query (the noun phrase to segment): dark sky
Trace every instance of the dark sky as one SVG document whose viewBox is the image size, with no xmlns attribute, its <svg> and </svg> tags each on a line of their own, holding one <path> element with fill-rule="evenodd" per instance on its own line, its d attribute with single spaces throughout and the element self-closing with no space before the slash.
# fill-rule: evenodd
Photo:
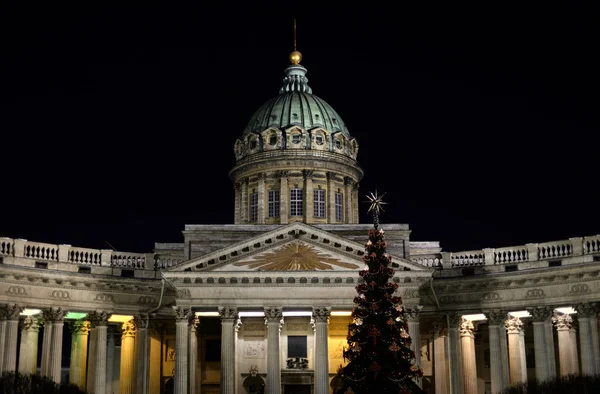
<svg viewBox="0 0 600 394">
<path fill-rule="evenodd" d="M 1 14 L 0 89 L 0 236 L 95 248 L 108 248 L 107 242 L 121 251 L 151 252 L 154 242 L 181 242 L 183 225 L 233 223 L 233 190 L 227 173 L 234 163 L 233 144 L 256 109 L 278 91 L 292 46 L 292 18 L 297 17 L 298 44 L 313 92 L 335 108 L 360 143 L 359 162 L 366 174 L 360 189 L 361 196 L 375 189 L 386 194 L 388 204 L 382 222 L 409 224 L 415 241 L 437 240 L 448 251 L 507 246 L 600 234 L 599 173 L 598 151 L 600 74 L 597 13 L 590 8 L 543 3 L 501 7 L 438 8 L 433 2 L 420 9 L 371 9 L 367 2 L 360 8 L 307 7 L 306 3 L 294 2 L 287 6 L 225 5 L 102 6 L 4 5 Z M 360 222 L 370 221 L 363 204 Z"/>
</svg>

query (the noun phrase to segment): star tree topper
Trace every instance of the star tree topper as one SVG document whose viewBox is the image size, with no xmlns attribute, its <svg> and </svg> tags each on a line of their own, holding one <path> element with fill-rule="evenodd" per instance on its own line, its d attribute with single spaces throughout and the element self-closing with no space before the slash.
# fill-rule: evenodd
<svg viewBox="0 0 600 394">
<path fill-rule="evenodd" d="M 373 212 L 373 220 L 375 229 L 377 229 L 379 224 L 379 215 L 380 211 L 384 211 L 382 206 L 388 203 L 381 201 L 385 195 L 385 193 L 379 197 L 376 189 L 374 193 L 370 193 L 367 195 L 370 205 L 368 212 Z"/>
</svg>

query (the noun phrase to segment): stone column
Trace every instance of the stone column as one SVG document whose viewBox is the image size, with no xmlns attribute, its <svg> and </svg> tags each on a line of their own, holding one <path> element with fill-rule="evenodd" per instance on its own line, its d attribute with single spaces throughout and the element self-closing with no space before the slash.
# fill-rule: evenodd
<svg viewBox="0 0 600 394">
<path fill-rule="evenodd" d="M 90 324 L 89 321 L 77 320 L 70 325 L 71 331 L 71 357 L 70 364 L 69 383 L 74 384 L 84 391 L 86 388 L 86 372 L 87 362 L 88 340 Z"/>
<path fill-rule="evenodd" d="M 241 223 L 246 225 L 249 221 L 249 213 L 248 190 L 248 184 L 249 180 L 246 176 L 246 178 L 242 179 L 241 195 L 240 214 Z"/>
<path fill-rule="evenodd" d="M 42 370 L 42 376 L 47 376 L 60 385 L 61 373 L 61 366 L 62 346 L 64 318 L 68 312 L 58 307 L 52 307 L 42 311 L 44 322 L 44 329 L 51 327 L 48 333 L 50 334 L 47 338 L 44 330 L 44 335 L 42 357 L 42 368 L 45 367 L 45 374 Z"/>
<path fill-rule="evenodd" d="M 279 171 L 280 181 L 280 224 L 288 224 L 289 208 L 289 203 L 290 195 L 289 197 L 288 178 L 288 171 Z"/>
<path fill-rule="evenodd" d="M 509 369 L 508 352 L 507 333 L 506 329 L 505 324 L 500 324 L 499 328 L 500 338 L 501 363 L 502 371 L 502 380 L 503 384 L 502 388 L 505 389 L 510 386 L 510 376 Z"/>
<path fill-rule="evenodd" d="M 433 340 L 434 350 L 434 365 L 435 387 L 435 394 L 450 394 L 450 389 L 449 379 L 446 348 L 446 339 L 447 341 L 445 324 L 437 321 L 433 323 L 431 332 Z"/>
<path fill-rule="evenodd" d="M 149 386 L 149 341 L 148 330 L 146 326 L 146 320 L 139 314 L 134 317 L 133 322 L 135 326 L 135 342 L 134 375 L 134 392 L 137 394 L 148 394 Z"/>
<path fill-rule="evenodd" d="M 501 344 L 501 332 L 500 327 L 504 322 L 506 318 L 506 313 L 497 309 L 495 309 L 485 313 L 488 321 L 489 335 L 490 361 L 491 394 L 495 394 L 504 389 Z"/>
<path fill-rule="evenodd" d="M 313 170 L 303 170 L 304 186 L 304 192 L 305 196 L 303 200 L 304 200 L 304 217 L 305 223 L 309 223 L 314 217 L 314 204 L 313 181 L 312 177 L 313 175 Z"/>
<path fill-rule="evenodd" d="M 559 354 L 559 375 L 563 377 L 573 373 L 578 373 L 578 371 L 573 371 L 573 364 L 571 347 L 576 347 L 576 342 L 572 344 L 570 332 L 572 327 L 572 317 L 568 314 L 560 314 L 555 312 L 552 318 L 557 330 Z"/>
<path fill-rule="evenodd" d="M 17 347 L 19 324 L 19 316 L 23 309 L 23 308 L 15 304 L 8 304 L 3 308 L 6 319 L 5 328 L 5 340 L 3 349 L 4 353 L 4 358 L 2 368 L 2 372 L 12 372 L 16 371 Z"/>
<path fill-rule="evenodd" d="M 314 367 L 314 394 L 329 394 L 328 346 L 328 326 L 331 309 L 330 307 L 313 307 L 313 317 L 315 324 L 315 331 L 314 358 L 315 362 Z"/>
<path fill-rule="evenodd" d="M 463 369 L 460 342 L 459 330 L 462 318 L 461 314 L 455 312 L 448 314 L 448 354 L 450 385 L 451 393 L 454 394 L 462 393 L 464 388 L 463 375 Z"/>
<path fill-rule="evenodd" d="M 463 366 L 463 374 L 464 394 L 478 394 L 477 369 L 475 346 L 474 326 L 471 321 L 463 318 L 461 318 L 460 332 L 461 342 L 461 351 Z"/>
<path fill-rule="evenodd" d="M 188 394 L 188 326 L 190 319 L 194 314 L 189 307 L 183 306 L 172 306 L 176 320 L 176 338 L 175 361 L 175 387 L 174 394 Z"/>
<path fill-rule="evenodd" d="M 596 374 L 596 368 L 594 344 L 597 344 L 597 328 L 593 331 L 591 327 L 592 323 L 592 317 L 595 317 L 597 312 L 597 308 L 595 303 L 581 303 L 575 306 L 579 324 L 581 363 L 581 375 L 592 375 Z M 594 323 L 598 320 L 593 319 Z M 593 338 L 595 333 L 595 339 Z"/>
<path fill-rule="evenodd" d="M 257 216 L 257 224 L 265 224 L 265 185 L 266 173 L 258 173 L 258 180 L 257 195 L 258 199 Z"/>
<path fill-rule="evenodd" d="M 36 374 L 37 370 L 38 339 L 39 337 L 39 319 L 35 316 L 26 316 L 23 321 L 23 327 L 21 333 L 21 342 L 20 349 L 18 370 L 20 373 L 31 374 Z"/>
<path fill-rule="evenodd" d="M 283 317 L 281 307 L 264 307 L 265 318 L 265 322 L 267 326 L 267 377 L 265 390 L 265 394 L 281 394 L 281 378 L 280 355 L 280 323 Z"/>
<path fill-rule="evenodd" d="M 0 307 L 0 374 L 3 370 L 4 353 L 5 345 L 6 323 L 6 318 L 7 318 L 6 314 L 5 307 Z"/>
<path fill-rule="evenodd" d="M 106 366 L 106 394 L 115 394 L 115 389 L 118 390 L 118 386 L 115 382 L 114 375 L 116 355 L 115 357 L 116 350 L 115 335 L 116 335 L 113 326 L 108 326 L 107 333 L 107 350 L 106 357 L 107 361 Z M 120 363 L 120 353 L 119 355 L 119 365 Z"/>
<path fill-rule="evenodd" d="M 344 201 L 345 207 L 344 205 L 345 218 L 344 223 L 351 224 L 349 223 L 354 223 L 353 219 L 352 210 L 352 190 L 354 182 L 351 177 L 344 177 Z"/>
<path fill-rule="evenodd" d="M 411 342 L 410 349 L 414 352 L 415 356 L 415 363 L 420 369 L 421 365 L 420 336 L 420 325 L 419 316 L 423 306 L 405 306 L 404 309 L 405 313 L 405 317 L 407 321 L 408 327 L 408 333 L 411 338 Z M 422 387 L 422 382 L 420 378 L 415 378 L 415 381 L 419 387 Z"/>
<path fill-rule="evenodd" d="M 509 316 L 505 323 L 508 334 L 509 367 L 510 377 L 510 385 L 513 385 L 527 381 L 526 361 L 522 358 L 524 345 L 521 339 L 521 333 L 523 330 L 523 324 L 518 317 Z"/>
<path fill-rule="evenodd" d="M 552 324 L 552 311 L 550 315 L 545 321 L 545 336 L 548 356 L 549 374 L 549 378 L 552 379 L 557 376 L 556 359 L 556 355 L 554 341 L 554 332 Z"/>
<path fill-rule="evenodd" d="M 122 334 L 121 335 L 121 348 L 120 363 L 119 394 L 138 394 L 134 389 L 134 382 L 135 378 L 134 373 L 135 347 L 135 326 L 132 320 L 124 322 L 121 327 Z"/>
<path fill-rule="evenodd" d="M 598 319 L 597 315 L 598 309 L 598 303 L 594 303 L 594 312 L 590 316 L 590 330 L 592 345 L 594 351 L 595 363 L 595 373 L 600 375 L 600 347 L 598 333 Z"/>
<path fill-rule="evenodd" d="M 88 354 L 87 369 L 86 384 L 86 388 L 89 393 L 94 394 L 95 375 L 96 367 L 95 369 L 96 362 L 97 330 L 93 324 L 91 319 L 95 316 L 91 313 L 86 317 L 90 323 L 89 337 L 88 339 L 89 343 Z"/>
<path fill-rule="evenodd" d="M 95 340 L 96 344 L 93 350 L 95 354 L 93 365 L 92 365 L 94 369 L 92 389 L 90 394 L 102 394 L 106 393 L 107 348 L 107 327 L 110 314 L 103 311 L 96 311 L 88 314 L 88 318 L 91 322 L 91 326 L 95 328 Z M 90 376 L 88 372 L 88 381 L 90 380 Z"/>
<path fill-rule="evenodd" d="M 199 324 L 199 319 L 195 316 L 191 319 L 189 327 L 189 374 L 188 372 L 190 386 L 189 394 L 199 394 L 196 385 L 196 373 L 197 363 L 198 347 L 197 328 Z"/>
<path fill-rule="evenodd" d="M 242 183 L 240 182 L 235 182 L 234 185 L 234 223 L 236 224 L 240 224 L 241 222 L 241 215 L 240 211 L 241 199 L 241 189 Z"/>
<path fill-rule="evenodd" d="M 235 394 L 235 355 L 234 328 L 238 315 L 236 308 L 224 306 L 218 309 L 221 320 L 221 382 L 221 394 Z"/>
<path fill-rule="evenodd" d="M 536 307 L 527 309 L 533 318 L 534 340 L 535 355 L 536 377 L 539 381 L 547 381 L 550 377 L 550 372 L 548 352 L 545 323 L 547 319 L 551 318 L 552 314 L 552 309 L 548 307 Z"/>
<path fill-rule="evenodd" d="M 358 223 L 359 221 L 359 212 L 358 195 L 359 183 L 355 182 L 353 186 L 352 198 L 353 204 L 353 213 L 354 223 Z"/>
<path fill-rule="evenodd" d="M 570 341 L 572 345 L 570 348 L 570 359 L 572 360 L 571 369 L 573 374 L 580 374 L 579 357 L 577 346 L 577 332 L 574 326 L 569 331 L 569 335 Z"/>
<path fill-rule="evenodd" d="M 327 180 L 327 192 L 328 196 L 327 201 L 327 223 L 336 223 L 335 212 L 335 181 L 334 183 L 335 177 L 335 173 L 331 172 L 326 172 Z"/>
</svg>

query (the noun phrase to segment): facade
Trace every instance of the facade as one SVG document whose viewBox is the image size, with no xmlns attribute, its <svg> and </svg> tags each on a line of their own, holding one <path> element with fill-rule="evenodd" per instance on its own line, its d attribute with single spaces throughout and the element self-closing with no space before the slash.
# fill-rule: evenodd
<svg viewBox="0 0 600 394">
<path fill-rule="evenodd" d="M 60 382 L 72 382 L 94 394 L 163 393 L 193 394 L 298 393 L 328 394 L 335 385 L 335 373 L 344 362 L 342 356 L 368 230 L 373 225 L 358 223 L 358 186 L 364 173 L 357 162 L 358 144 L 334 109 L 311 91 L 299 53 L 293 51 L 279 95 L 259 107 L 234 145 L 236 163 L 229 173 L 235 189 L 235 223 L 228 225 L 185 225 L 182 243 L 156 243 L 154 252 L 142 254 L 39 243 L 22 239 L 0 238 L 0 370 L 38 373 Z M 386 237 L 418 362 L 425 374 L 420 383 L 429 394 L 492 393 L 529 378 L 548 379 L 563 374 L 600 374 L 600 351 L 597 314 L 600 297 L 600 235 L 534 244 L 460 252 L 443 252 L 438 242 L 411 242 L 408 224 L 382 224 Z"/>
</svg>

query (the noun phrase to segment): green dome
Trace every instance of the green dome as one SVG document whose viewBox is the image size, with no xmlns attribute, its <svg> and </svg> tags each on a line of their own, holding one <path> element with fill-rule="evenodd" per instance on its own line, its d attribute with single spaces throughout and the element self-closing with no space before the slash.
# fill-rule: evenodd
<svg viewBox="0 0 600 394">
<path fill-rule="evenodd" d="M 285 71 L 285 77 L 279 95 L 269 100 L 258 109 L 252 117 L 244 130 L 244 135 L 251 133 L 259 133 L 270 127 L 277 128 L 283 130 L 295 125 L 299 126 L 307 130 L 320 127 L 332 133 L 341 132 L 350 139 L 349 131 L 342 119 L 330 105 L 322 99 L 314 95 L 307 83 L 306 70 L 303 66 L 296 64 L 288 67 Z"/>
</svg>

